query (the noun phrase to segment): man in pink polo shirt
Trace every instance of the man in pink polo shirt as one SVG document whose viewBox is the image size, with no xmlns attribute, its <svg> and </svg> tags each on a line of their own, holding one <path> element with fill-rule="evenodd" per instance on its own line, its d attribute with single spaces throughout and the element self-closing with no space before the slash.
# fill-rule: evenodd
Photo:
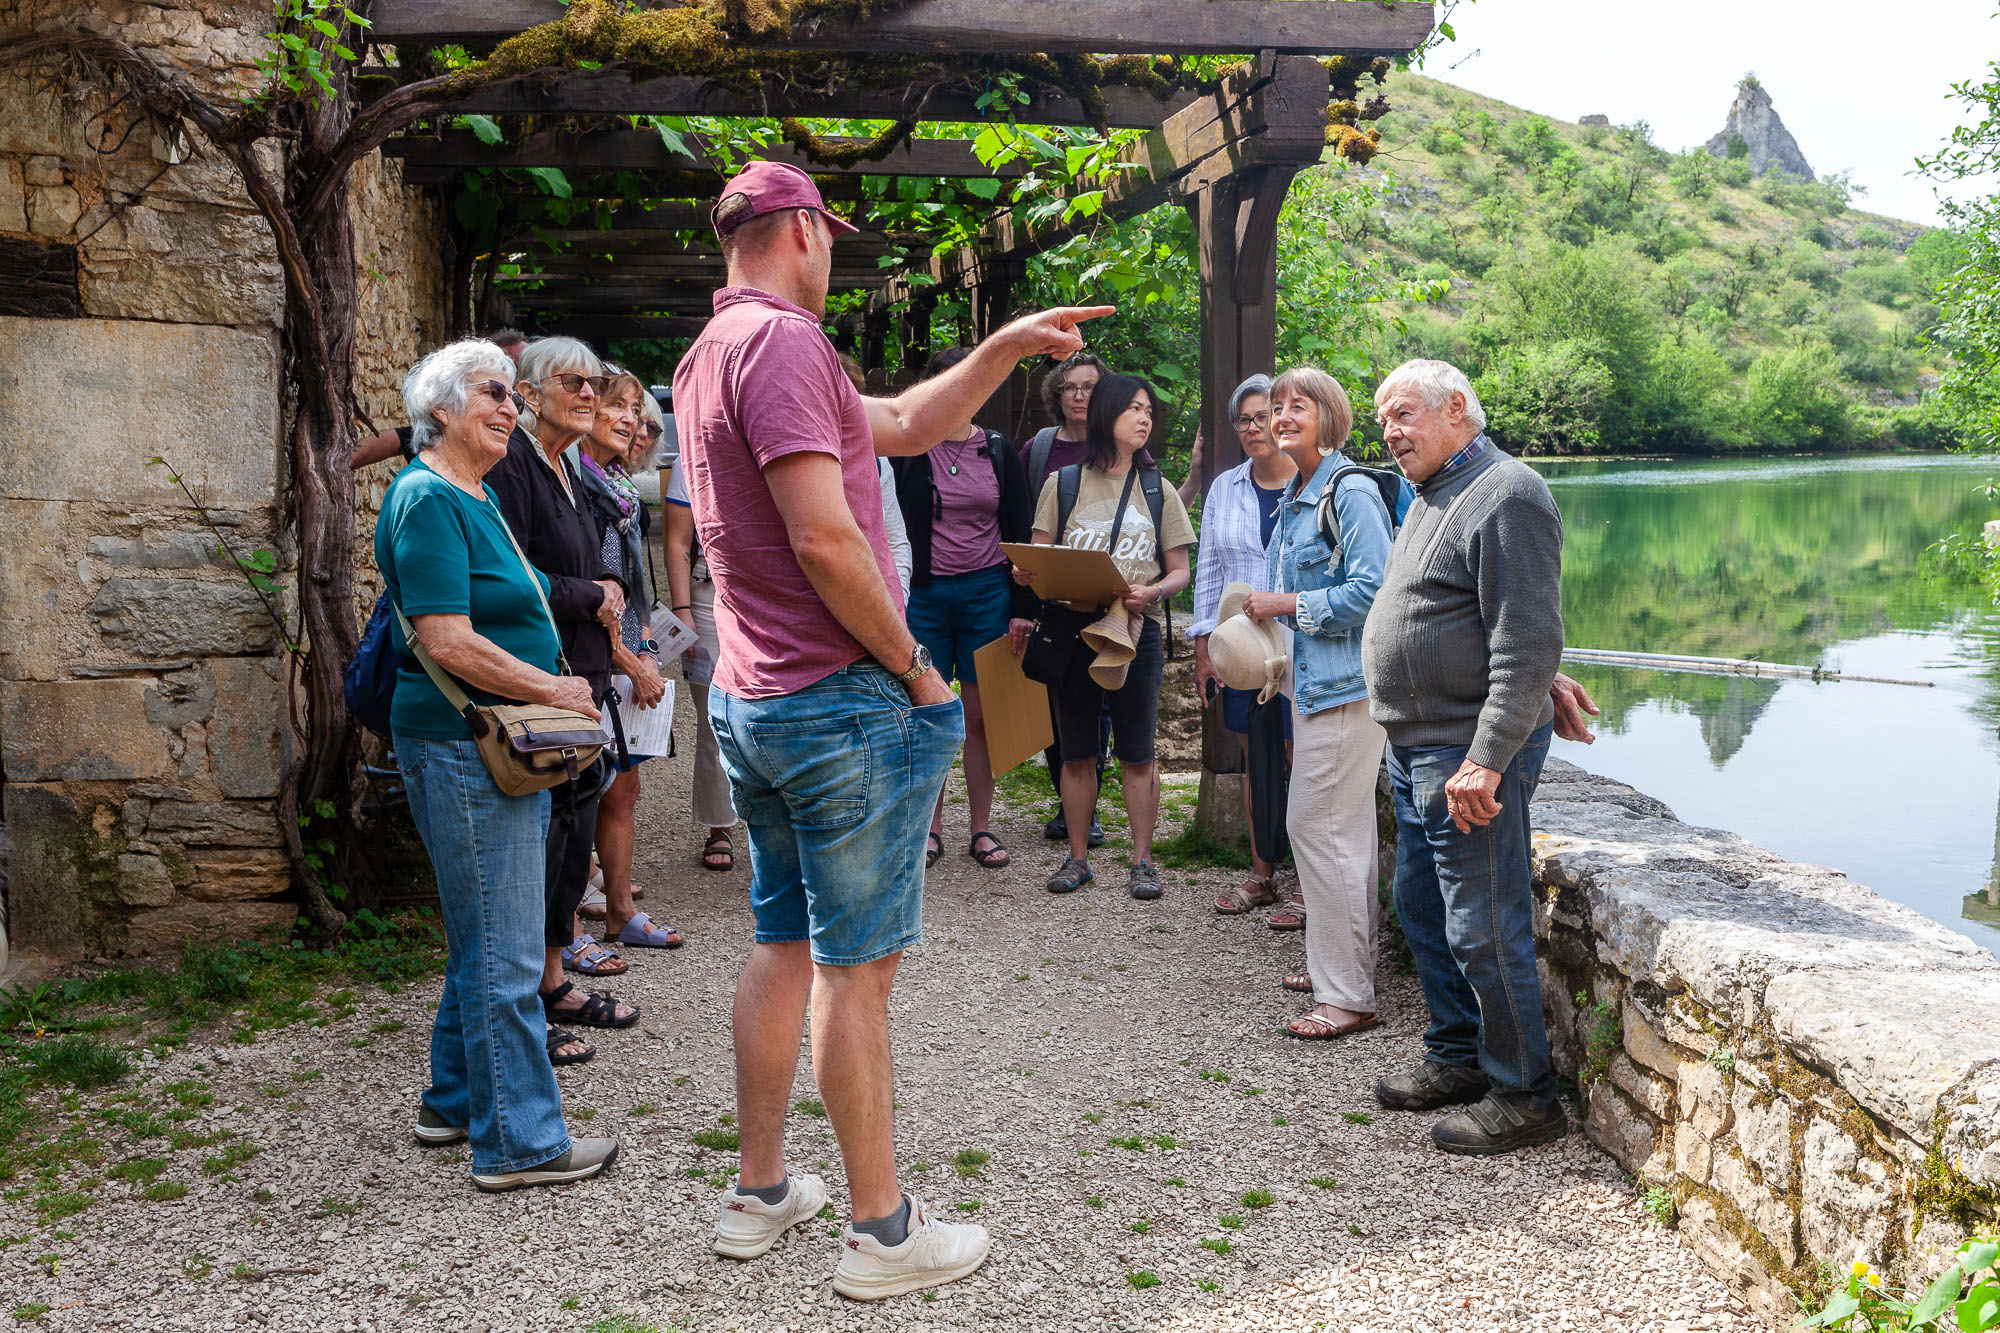
<svg viewBox="0 0 2000 1333">
<path fill-rule="evenodd" d="M 742 1171 L 719 1208 L 715 1251 L 751 1260 L 826 1203 L 823 1181 L 785 1169 L 783 1131 L 806 1007 L 812 1005 L 813 1068 L 848 1174 L 851 1214 L 833 1287 L 853 1299 L 877 1299 L 953 1281 L 975 1270 L 988 1253 L 984 1228 L 938 1221 L 900 1188 L 895 1167 L 887 1001 L 901 952 L 921 940 L 924 834 L 946 773 L 964 737 L 962 709 L 908 629 L 883 525 L 876 456 L 922 453 L 973 414 L 1024 357 L 1068 354 L 1082 345 L 1074 326 L 1111 308 L 1052 309 L 1008 324 L 952 370 L 891 400 L 861 398 L 821 329 L 835 238 L 856 229 L 828 213 L 809 176 L 789 165 L 754 160 L 723 188 L 712 218 L 730 274 L 711 321 L 676 370 L 674 391 L 683 473 L 714 587 L 720 649 L 709 715 L 748 833 L 756 933 L 733 1006 Z"/>
</svg>

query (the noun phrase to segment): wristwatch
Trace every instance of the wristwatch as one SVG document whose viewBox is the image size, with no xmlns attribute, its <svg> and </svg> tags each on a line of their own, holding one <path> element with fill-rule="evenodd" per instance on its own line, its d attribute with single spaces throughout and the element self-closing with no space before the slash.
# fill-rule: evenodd
<svg viewBox="0 0 2000 1333">
<path fill-rule="evenodd" d="M 650 638 L 642 639 L 639 645 L 639 652 L 648 653 L 658 656 L 660 652 L 660 646 L 657 640 Z"/>
<path fill-rule="evenodd" d="M 896 674 L 895 678 L 904 685 L 912 684 L 933 669 L 933 661 L 931 653 L 920 641 L 914 648 L 911 668 L 904 672 Z"/>
</svg>

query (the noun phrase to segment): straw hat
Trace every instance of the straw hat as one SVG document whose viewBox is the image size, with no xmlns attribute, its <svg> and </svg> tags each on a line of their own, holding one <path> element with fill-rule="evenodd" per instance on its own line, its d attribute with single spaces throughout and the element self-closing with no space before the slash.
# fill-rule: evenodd
<svg viewBox="0 0 2000 1333">
<path fill-rule="evenodd" d="M 1218 626 L 1208 640 L 1209 657 L 1217 676 L 1230 688 L 1258 691 L 1258 703 L 1266 703 L 1282 690 L 1289 666 L 1288 636 L 1283 628 L 1273 619 L 1255 620 L 1243 612 L 1252 589 L 1245 583 L 1235 582 L 1225 586 L 1218 608 Z"/>
</svg>

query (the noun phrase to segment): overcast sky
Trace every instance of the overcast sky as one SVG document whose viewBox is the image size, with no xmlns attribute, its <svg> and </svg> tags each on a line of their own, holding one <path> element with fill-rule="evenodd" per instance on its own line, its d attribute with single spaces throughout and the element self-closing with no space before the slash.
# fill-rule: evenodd
<svg viewBox="0 0 2000 1333">
<path fill-rule="evenodd" d="M 1565 121 L 1600 112 L 1619 125 L 1643 118 L 1654 127 L 1656 142 L 1672 151 L 1702 143 L 1722 128 L 1738 81 L 1747 70 L 1756 72 L 1810 164 L 1820 174 L 1846 170 L 1869 192 L 1856 203 L 1867 210 L 1924 223 L 1937 220 L 1933 184 L 1908 174 L 1914 157 L 1936 151 L 1959 120 L 1959 104 L 1947 98 L 1951 83 L 1979 76 L 2000 54 L 2000 0 L 1906 0 L 1894 7 L 1877 0 L 1674 0 L 1669 4 L 1639 4 L 1629 0 L 1467 0 L 1451 18 L 1459 39 L 1432 52 L 1424 73 Z M 1989 180 L 1978 193 L 2000 192 L 2000 180 Z"/>
</svg>

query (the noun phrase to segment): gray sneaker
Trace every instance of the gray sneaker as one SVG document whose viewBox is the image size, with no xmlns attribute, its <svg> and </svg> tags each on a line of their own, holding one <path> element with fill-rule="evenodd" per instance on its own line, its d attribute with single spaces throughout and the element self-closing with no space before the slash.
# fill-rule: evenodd
<svg viewBox="0 0 2000 1333">
<path fill-rule="evenodd" d="M 1132 864 L 1129 894 L 1135 900 L 1155 900 L 1163 895 L 1163 883 L 1158 869 L 1148 859 Z"/>
<path fill-rule="evenodd" d="M 420 1100 L 419 1111 L 414 1130 L 414 1137 L 419 1144 L 427 1146 L 444 1146 L 468 1139 L 467 1127 L 452 1125 Z"/>
<path fill-rule="evenodd" d="M 1054 894 L 1067 894 L 1077 890 L 1094 879 L 1094 875 L 1087 861 L 1078 860 L 1067 856 L 1061 866 L 1046 882 L 1047 891 Z"/>
<path fill-rule="evenodd" d="M 1561 1103 L 1553 1098 L 1544 1106 L 1536 1106 L 1520 1098 L 1493 1091 L 1466 1109 L 1447 1115 L 1431 1128 L 1433 1143 L 1447 1153 L 1484 1156 L 1501 1154 L 1563 1138 L 1569 1131 L 1567 1115 Z"/>
<path fill-rule="evenodd" d="M 503 1192 L 524 1187 L 570 1183 L 596 1175 L 610 1166 L 618 1155 L 618 1140 L 607 1138 L 572 1138 L 570 1148 L 556 1158 L 519 1171 L 489 1174 L 473 1173 L 473 1182 L 483 1192 Z"/>
<path fill-rule="evenodd" d="M 1489 1080 L 1482 1070 L 1424 1060 L 1410 1071 L 1381 1080 L 1376 1087 L 1377 1101 L 1385 1107 L 1398 1110 L 1420 1111 L 1477 1101 L 1488 1092 Z"/>
</svg>

